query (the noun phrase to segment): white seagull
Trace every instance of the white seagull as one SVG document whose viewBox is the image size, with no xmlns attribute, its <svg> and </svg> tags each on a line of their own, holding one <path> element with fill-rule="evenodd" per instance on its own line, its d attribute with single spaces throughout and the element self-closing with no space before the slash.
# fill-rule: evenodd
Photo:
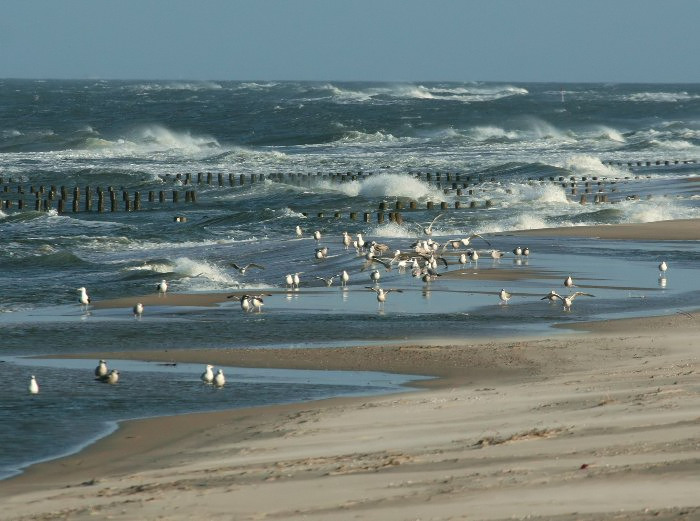
<svg viewBox="0 0 700 521">
<path fill-rule="evenodd" d="M 299 238 L 301 238 L 303 234 L 303 232 L 300 226 L 298 224 L 295 229 L 296 236 Z"/>
<path fill-rule="evenodd" d="M 159 295 L 163 295 L 167 292 L 168 286 L 168 285 L 165 279 L 164 278 L 161 282 L 157 284 L 156 288 L 159 294 Z"/>
<path fill-rule="evenodd" d="M 440 213 L 431 221 L 427 227 L 422 227 L 422 230 L 425 235 L 431 236 L 432 234 L 432 228 L 435 223 L 438 219 L 444 215 L 444 213 Z"/>
<path fill-rule="evenodd" d="M 571 276 L 569 276 L 571 275 L 567 276 L 564 282 L 564 286 L 568 288 L 572 287 L 576 286 L 575 285 Z"/>
<path fill-rule="evenodd" d="M 112 384 L 116 384 L 118 382 L 119 378 L 119 373 L 117 370 L 113 369 L 107 374 L 102 376 L 97 377 L 96 379 L 104 383 Z"/>
<path fill-rule="evenodd" d="M 294 288 L 294 282 L 293 275 L 291 274 L 287 274 L 285 278 L 285 282 L 286 288 Z"/>
<path fill-rule="evenodd" d="M 222 370 L 218 369 L 216 374 L 213 379 L 213 382 L 216 387 L 223 387 L 225 383 L 225 378 Z"/>
<path fill-rule="evenodd" d="M 106 361 L 102 359 L 100 359 L 98 363 L 98 366 L 96 367 L 94 372 L 96 377 L 101 377 L 105 376 L 108 372 L 108 367 L 107 369 Z"/>
<path fill-rule="evenodd" d="M 85 287 L 81 287 L 76 290 L 81 293 L 79 299 L 79 301 L 81 308 L 82 311 L 83 307 L 86 312 L 88 310 L 88 306 L 91 302 L 91 300 L 87 293 L 86 289 Z"/>
<path fill-rule="evenodd" d="M 205 371 L 201 374 L 201 377 L 200 377 L 202 381 L 208 384 L 212 383 L 214 379 L 213 366 L 207 363 Z"/>
<path fill-rule="evenodd" d="M 240 266 L 235 263 L 231 263 L 232 267 L 237 270 L 243 275 L 245 274 L 246 270 L 250 268 L 265 269 L 264 266 L 254 263 L 249 263 L 243 266 Z"/>
<path fill-rule="evenodd" d="M 555 293 L 552 297 L 562 300 L 563 304 L 563 309 L 566 311 L 570 311 L 574 299 L 578 296 L 587 296 L 594 297 L 594 295 L 587 293 L 581 292 L 579 291 L 565 297 L 563 297 Z"/>
<path fill-rule="evenodd" d="M 468 237 L 460 239 L 461 244 L 466 247 L 467 246 L 469 246 L 470 242 L 476 237 L 481 239 L 485 241 L 491 247 L 491 243 L 486 239 L 480 235 L 476 233 L 474 233 Z"/>
<path fill-rule="evenodd" d="M 370 279 L 377 285 L 381 276 L 379 271 L 377 270 L 373 270 L 370 274 Z"/>
<path fill-rule="evenodd" d="M 28 389 L 30 394 L 38 394 L 39 392 L 39 386 L 34 375 L 31 375 L 30 383 L 29 384 Z"/>
<path fill-rule="evenodd" d="M 324 282 L 327 287 L 328 287 L 332 286 L 335 276 L 334 274 L 332 277 L 326 278 L 318 276 L 315 277 L 315 278 Z"/>
<path fill-rule="evenodd" d="M 508 292 L 504 289 L 501 289 L 499 296 L 501 303 L 507 304 L 509 300 L 512 296 L 512 294 Z"/>
<path fill-rule="evenodd" d="M 345 249 L 347 250 L 352 242 L 352 239 L 350 235 L 349 235 L 347 231 L 343 231 L 343 244 Z"/>
<path fill-rule="evenodd" d="M 242 311 L 247 312 L 251 310 L 251 304 L 250 297 L 247 295 L 242 295 L 239 300 Z"/>
<path fill-rule="evenodd" d="M 313 234 L 314 239 L 318 242 L 321 238 L 321 234 L 319 230 L 315 230 Z"/>
<path fill-rule="evenodd" d="M 300 284 L 300 280 L 299 275 L 301 272 L 298 272 L 293 274 L 293 287 L 297 289 L 298 289 Z"/>
<path fill-rule="evenodd" d="M 350 277 L 347 271 L 345 270 L 343 270 L 340 275 L 341 279 L 341 286 L 346 287 Z"/>
<path fill-rule="evenodd" d="M 393 292 L 402 292 L 404 291 L 396 288 L 384 289 L 377 287 L 366 287 L 366 289 L 376 292 L 376 297 L 380 307 L 382 307 L 386 301 L 388 293 Z"/>
<path fill-rule="evenodd" d="M 141 319 L 144 309 L 144 305 L 140 302 L 139 302 L 134 305 L 133 310 L 134 317 L 138 319 Z"/>
<path fill-rule="evenodd" d="M 263 304 L 264 306 L 262 295 L 258 295 L 250 297 L 250 302 L 252 306 L 255 311 L 260 312 L 262 308 Z"/>
<path fill-rule="evenodd" d="M 513 250 L 514 255 L 519 256 L 521 256 L 523 252 L 522 247 L 518 246 L 516 246 Z"/>
<path fill-rule="evenodd" d="M 663 261 L 659 264 L 658 268 L 660 272 L 660 275 L 663 276 L 667 270 L 668 268 L 667 263 L 664 261 Z"/>
</svg>

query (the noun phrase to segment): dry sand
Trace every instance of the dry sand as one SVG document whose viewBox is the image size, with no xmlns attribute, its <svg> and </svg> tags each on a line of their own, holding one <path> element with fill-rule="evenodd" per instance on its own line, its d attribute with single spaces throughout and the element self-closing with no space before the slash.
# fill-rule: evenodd
<svg viewBox="0 0 700 521">
<path fill-rule="evenodd" d="M 124 422 L 117 432 L 75 455 L 32 467 L 18 477 L 0 482 L 1 519 L 150 519 L 411 520 L 542 519 L 562 521 L 700 519 L 700 318 L 693 313 L 663 317 L 631 319 L 580 325 L 585 331 L 545 339 L 436 341 L 415 345 L 303 350 L 171 350 L 158 353 L 119 353 L 119 358 L 295 368 L 368 369 L 440 376 L 420 390 L 380 397 L 336 399 L 310 403 Z M 685 240 L 692 238 L 696 223 L 685 227 Z M 658 226 L 647 226 L 652 240 Z M 106 353 L 79 354 L 96 359 Z"/>
</svg>

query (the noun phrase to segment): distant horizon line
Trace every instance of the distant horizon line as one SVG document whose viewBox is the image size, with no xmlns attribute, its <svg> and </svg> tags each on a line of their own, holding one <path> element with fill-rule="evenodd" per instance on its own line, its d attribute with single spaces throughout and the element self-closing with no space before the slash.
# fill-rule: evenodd
<svg viewBox="0 0 700 521">
<path fill-rule="evenodd" d="M 395 84 L 451 83 L 470 84 L 550 84 L 569 85 L 573 84 L 620 85 L 700 85 L 700 82 L 684 81 L 656 81 L 652 80 L 640 81 L 584 81 L 528 80 L 439 80 L 433 79 L 427 80 L 384 80 L 314 79 L 205 79 L 183 78 L 145 78 L 89 77 L 80 78 L 60 77 L 0 77 L 0 81 L 107 81 L 130 82 L 138 81 L 145 82 L 193 82 L 198 83 L 217 82 L 250 83 L 272 82 L 281 83 L 362 83 Z"/>
</svg>

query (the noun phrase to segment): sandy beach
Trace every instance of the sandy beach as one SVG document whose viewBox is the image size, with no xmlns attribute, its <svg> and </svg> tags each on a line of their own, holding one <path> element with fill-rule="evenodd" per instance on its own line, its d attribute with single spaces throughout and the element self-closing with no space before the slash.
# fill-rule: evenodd
<svg viewBox="0 0 700 521">
<path fill-rule="evenodd" d="M 678 313 L 674 315 L 577 324 L 575 330 L 545 338 L 475 339 L 467 338 L 363 347 L 303 349 L 174 349 L 144 352 L 126 349 L 119 358 L 180 363 L 189 362 L 245 367 L 371 370 L 436 376 L 414 391 L 377 397 L 343 398 L 308 403 L 122 422 L 118 431 L 75 455 L 32 466 L 16 478 L 0 481 L 1 519 L 169 519 L 399 520 L 506 519 L 589 520 L 700 519 L 700 384 L 698 363 L 700 324 L 696 313 Z M 698 221 L 623 226 L 614 238 L 697 240 Z M 115 352 L 66 355 L 84 358 L 114 357 Z M 591 236 L 604 237 L 603 227 L 596 227 Z M 670 235 L 669 230 L 685 230 L 685 234 Z"/>
</svg>

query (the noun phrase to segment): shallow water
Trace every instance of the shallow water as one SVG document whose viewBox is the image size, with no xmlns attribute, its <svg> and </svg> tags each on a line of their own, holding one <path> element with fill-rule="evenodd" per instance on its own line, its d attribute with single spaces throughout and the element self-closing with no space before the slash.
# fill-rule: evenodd
<svg viewBox="0 0 700 521">
<path fill-rule="evenodd" d="M 331 346 L 452 338 L 557 334 L 550 325 L 596 319 L 672 313 L 697 307 L 699 243 L 515 237 L 509 230 L 700 217 L 698 152 L 700 137 L 700 85 L 567 85 L 563 104 L 559 85 L 527 84 L 218 83 L 0 80 L 0 200 L 13 203 L 0 211 L 0 399 L 0 466 L 7 470 L 81 446 L 125 418 L 317 398 L 337 394 L 394 390 L 389 384 L 365 386 L 366 376 L 349 375 L 343 384 L 329 385 L 322 373 L 313 373 L 309 381 L 236 378 L 222 392 L 210 393 L 198 383 L 199 369 L 169 377 L 160 368 L 131 366 L 117 387 L 94 383 L 85 367 L 19 360 L 17 356 L 104 351 L 115 353 L 129 349 Z M 395 269 L 381 272 L 381 287 L 399 288 L 380 309 L 361 257 L 341 245 L 342 230 L 407 251 L 443 201 L 451 208 L 435 222 L 433 239 L 441 241 L 480 233 L 507 256 L 493 263 L 486 242 L 473 239 L 482 256 L 467 272 L 514 271 L 523 276 L 509 282 L 487 278 L 439 279 L 427 284 Z M 173 293 L 218 292 L 271 292 L 261 313 L 243 314 L 235 301 L 208 308 L 171 306 L 165 297 L 136 320 L 128 308 L 80 310 L 76 288 L 86 286 L 94 301 L 150 295 L 163 277 Z M 142 192 L 143 211 L 106 211 L 57 214 L 55 199 L 50 212 L 17 211 L 18 186 L 28 207 L 34 208 L 31 188 L 73 186 Z M 577 298 L 570 313 L 539 299 L 551 289 L 563 291 L 562 280 L 571 273 L 581 290 L 596 296 Z M 417 210 L 403 210 L 403 224 L 376 221 L 380 202 L 393 209 L 397 199 L 406 207 L 414 200 Z M 352 273 L 348 290 L 326 286 L 314 277 L 335 275 L 344 268 Z M 285 292 L 284 275 L 301 271 L 302 285 L 298 292 Z M 25 394 L 30 371 L 37 372 L 42 390 L 38 397 Z M 230 264 L 261 263 L 265 268 L 241 275 Z M 516 245 L 529 245 L 532 254 L 519 260 L 510 253 Z M 146 193 L 167 191 L 167 202 L 147 203 Z M 507 305 L 500 305 L 497 294 L 503 286 L 514 295 Z M 94 401 L 112 400 L 92 423 Z M 317 246 L 329 246 L 330 258 L 315 260 Z M 185 189 L 196 189 L 197 203 L 184 203 Z M 590 203 L 600 188 L 612 203 Z M 671 266 L 661 279 L 656 265 L 664 258 Z M 138 412 L 126 406 L 132 397 L 140 396 Z M 320 245 L 309 237 L 313 229 L 323 233 Z M 181 192 L 181 203 L 170 202 L 172 189 Z M 296 224 L 306 231 L 303 239 L 293 236 Z M 329 174 L 347 174 L 344 183 L 330 178 Z M 181 180 L 190 174 L 195 185 L 182 185 Z M 570 178 L 577 180 L 577 194 L 571 194 Z M 589 204 L 578 204 L 587 187 Z M 451 255 L 449 271 L 459 268 Z M 55 384 L 70 381 L 70 390 Z"/>
</svg>

